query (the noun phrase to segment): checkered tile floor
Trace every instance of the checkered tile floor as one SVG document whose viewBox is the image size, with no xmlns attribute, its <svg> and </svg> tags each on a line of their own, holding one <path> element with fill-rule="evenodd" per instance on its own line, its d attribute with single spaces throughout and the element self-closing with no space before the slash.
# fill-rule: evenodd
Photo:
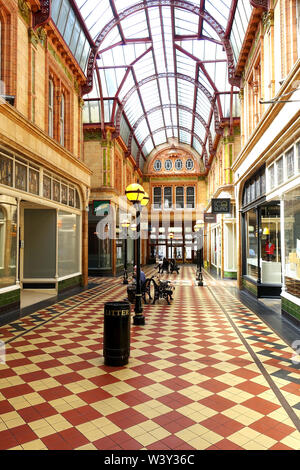
<svg viewBox="0 0 300 470">
<path fill-rule="evenodd" d="M 126 288 L 120 279 L 92 279 L 94 287 L 85 292 L 0 328 L 0 339 L 6 343 L 6 364 L 0 364 L 0 449 L 106 449 L 190 450 L 215 449 L 300 449 L 300 383 L 299 364 L 292 360 L 294 351 L 288 346 L 253 313 L 228 292 L 223 281 L 215 281 L 205 274 L 203 288 L 195 284 L 195 268 L 191 266 L 181 267 L 180 274 L 169 276 L 176 284 L 174 301 L 169 307 L 163 299 L 157 304 L 144 306 L 145 326 L 131 326 L 131 351 L 128 365 L 121 367 L 105 367 L 102 354 L 104 302 L 126 298 Z"/>
</svg>

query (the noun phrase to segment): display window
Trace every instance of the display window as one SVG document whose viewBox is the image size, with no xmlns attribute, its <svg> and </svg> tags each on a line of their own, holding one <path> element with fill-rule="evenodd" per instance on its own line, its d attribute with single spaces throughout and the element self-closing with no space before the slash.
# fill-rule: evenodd
<svg viewBox="0 0 300 470">
<path fill-rule="evenodd" d="M 16 264 L 17 242 L 17 203 L 16 199 L 8 196 L 0 195 L 0 288 L 8 287 L 16 284 Z"/>
<path fill-rule="evenodd" d="M 295 296 L 300 298 L 300 188 L 296 188 L 285 195 L 284 204 L 284 218 L 285 262 L 285 283 L 287 292 Z"/>
</svg>

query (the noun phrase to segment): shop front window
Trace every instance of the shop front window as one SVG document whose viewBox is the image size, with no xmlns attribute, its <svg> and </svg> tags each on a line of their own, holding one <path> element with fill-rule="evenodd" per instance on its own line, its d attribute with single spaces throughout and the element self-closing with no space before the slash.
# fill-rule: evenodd
<svg viewBox="0 0 300 470">
<path fill-rule="evenodd" d="M 16 264 L 17 242 L 17 204 L 15 199 L 4 195 L 0 195 L 0 288 L 7 287 L 16 284 Z"/>
<path fill-rule="evenodd" d="M 300 298 L 300 189 L 298 188 L 286 194 L 284 205 L 284 221 L 285 237 L 284 235 L 285 243 L 285 283 L 287 292 Z"/>
<path fill-rule="evenodd" d="M 261 247 L 261 282 L 267 284 L 281 284 L 281 261 L 280 238 L 280 203 L 269 206 L 261 207 L 260 239 Z"/>
<path fill-rule="evenodd" d="M 107 224 L 104 229 L 103 237 L 98 236 L 97 232 L 97 228 L 98 222 L 104 219 L 105 213 L 100 216 L 96 215 L 92 203 L 89 207 L 88 237 L 88 245 L 89 249 L 88 256 L 88 261 L 89 269 L 95 270 L 100 269 L 112 269 L 112 241 L 109 236 L 109 225 Z"/>
<path fill-rule="evenodd" d="M 69 275 L 80 272 L 80 235 L 81 231 L 80 220 L 80 216 L 59 210 L 58 215 L 58 274 L 60 278 Z"/>
<path fill-rule="evenodd" d="M 258 252 L 257 231 L 257 227 L 256 210 L 252 209 L 246 213 L 246 274 L 253 279 L 257 280 L 258 276 Z"/>
</svg>

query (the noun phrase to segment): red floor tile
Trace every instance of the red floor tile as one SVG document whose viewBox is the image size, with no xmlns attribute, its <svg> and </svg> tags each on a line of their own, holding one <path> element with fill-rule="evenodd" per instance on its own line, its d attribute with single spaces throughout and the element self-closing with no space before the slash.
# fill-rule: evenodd
<svg viewBox="0 0 300 470">
<path fill-rule="evenodd" d="M 130 410 L 126 409 L 122 410 L 123 411 L 116 412 L 106 416 L 106 418 L 110 420 L 113 423 L 123 429 L 126 428 L 136 425 L 149 419 L 142 414 L 131 408 Z"/>
<path fill-rule="evenodd" d="M 15 447 L 19 445 L 18 441 L 16 439 L 9 430 L 5 431 L 0 431 L 0 450 L 6 450 Z"/>
<path fill-rule="evenodd" d="M 224 384 L 224 383 L 214 379 L 211 379 L 200 383 L 201 388 L 203 388 L 212 392 L 217 393 L 226 389 L 230 387 L 230 385 Z"/>
<path fill-rule="evenodd" d="M 72 393 L 67 389 L 62 386 L 56 386 L 58 387 L 54 387 L 47 390 L 43 390 L 39 391 L 39 395 L 45 399 L 46 401 L 50 401 L 55 400 L 59 398 L 63 398 L 63 397 L 71 395 Z"/>
<path fill-rule="evenodd" d="M 59 433 L 64 440 L 74 449 L 89 443 L 88 439 L 81 433 L 76 429 L 74 428 L 71 428 L 64 430 Z"/>
<path fill-rule="evenodd" d="M 264 415 L 266 415 L 281 407 L 278 405 L 276 405 L 266 400 L 259 397 L 255 397 L 243 402 L 243 406 L 247 407 Z"/>
<path fill-rule="evenodd" d="M 42 440 L 43 444 L 44 443 L 48 450 L 71 450 L 73 449 L 72 445 L 71 445 L 64 440 L 59 434 L 53 434 L 40 439 Z"/>
<path fill-rule="evenodd" d="M 216 411 L 221 412 L 225 410 L 234 406 L 236 404 L 232 401 L 217 395 L 213 395 L 199 401 L 199 404 L 200 403 Z"/>
<path fill-rule="evenodd" d="M 254 395 L 258 395 L 262 393 L 267 390 L 268 390 L 268 387 L 266 387 L 260 384 L 255 383 L 250 380 L 248 380 L 246 381 L 236 385 L 235 387 Z"/>
<path fill-rule="evenodd" d="M 0 415 L 13 411 L 14 411 L 14 407 L 7 401 L 6 400 L 2 400 L 1 402 L 0 400 Z"/>
<path fill-rule="evenodd" d="M 22 385 L 17 385 L 10 387 L 2 389 L 1 390 L 2 395 L 7 399 L 13 398 L 26 395 L 27 394 L 32 393 L 35 391 L 27 384 L 20 384 Z"/>
<path fill-rule="evenodd" d="M 46 403 L 42 403 L 35 405 L 34 406 L 35 410 L 37 411 L 42 418 L 46 418 L 53 415 L 57 414 L 57 411 L 49 404 L 45 402 Z"/>
<path fill-rule="evenodd" d="M 215 444 L 216 448 L 220 450 L 243 450 L 243 448 L 234 443 L 229 440 L 225 439 L 223 439 Z"/>
<path fill-rule="evenodd" d="M 38 437 L 28 425 L 22 425 L 17 427 L 10 429 L 10 431 L 18 442 L 20 444 L 22 444 L 38 439 Z"/>
<path fill-rule="evenodd" d="M 79 393 L 76 395 L 88 404 L 98 402 L 96 401 L 104 400 L 108 398 L 111 398 L 111 395 L 107 392 L 98 388 Z"/>
<path fill-rule="evenodd" d="M 30 407 L 18 410 L 18 413 L 26 423 L 31 423 L 29 422 L 35 421 L 41 419 L 41 417 L 37 410 L 32 406 Z"/>
</svg>

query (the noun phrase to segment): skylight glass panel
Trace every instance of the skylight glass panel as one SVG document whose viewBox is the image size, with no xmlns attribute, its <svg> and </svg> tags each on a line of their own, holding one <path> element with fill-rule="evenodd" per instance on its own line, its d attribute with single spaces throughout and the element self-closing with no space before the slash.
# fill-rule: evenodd
<svg viewBox="0 0 300 470">
<path fill-rule="evenodd" d="M 122 100 L 125 96 L 135 85 L 135 83 L 131 72 L 130 72 L 127 77 L 120 90 L 119 95 L 120 100 L 122 101 Z M 124 74 L 124 71 L 122 71 L 122 76 L 119 77 L 122 78 L 123 78 Z M 120 73 L 120 70 L 119 71 Z"/>
<path fill-rule="evenodd" d="M 115 0 L 115 2 L 114 2 L 118 11 L 120 12 L 129 8 L 133 5 L 135 5 L 140 2 L 136 1 L 138 0 L 125 0 L 127 1 L 121 0 Z"/>
<path fill-rule="evenodd" d="M 107 48 L 111 48 L 113 45 L 118 43 L 121 42 L 121 37 L 119 31 L 117 27 L 114 27 L 108 34 L 101 43 L 101 45 L 99 51 L 101 55 L 101 51 L 106 49 Z"/>
<path fill-rule="evenodd" d="M 178 35 L 186 35 L 195 34 L 195 36 L 198 32 L 198 27 L 199 19 L 197 15 L 187 11 L 180 9 L 175 8 L 175 34 Z"/>
<path fill-rule="evenodd" d="M 150 114 L 149 115 L 149 121 L 151 128 L 152 132 L 153 131 L 164 126 L 164 124 L 163 115 L 161 109 Z"/>
<path fill-rule="evenodd" d="M 172 138 L 174 134 L 174 129 L 167 129 L 167 136 L 168 138 Z"/>
<path fill-rule="evenodd" d="M 209 102 L 206 97 L 202 93 L 198 91 L 197 99 L 196 104 L 196 110 L 199 115 L 201 115 L 202 118 L 207 121 L 208 118 L 210 113 L 211 107 L 210 103 Z"/>
<path fill-rule="evenodd" d="M 201 122 L 196 118 L 195 117 L 194 129 L 195 133 L 200 137 L 202 141 L 204 141 L 206 133 L 206 130 Z"/>
<path fill-rule="evenodd" d="M 120 128 L 120 135 L 127 146 L 130 133 L 130 129 L 124 117 L 124 116 L 121 117 Z"/>
<path fill-rule="evenodd" d="M 112 112 L 113 104 L 113 100 L 104 100 L 104 114 L 105 122 L 111 122 Z"/>
<path fill-rule="evenodd" d="M 220 40 L 220 38 L 217 33 L 210 25 L 210 24 L 205 21 L 204 20 L 203 27 L 203 35 L 213 39 L 221 41 Z"/>
<path fill-rule="evenodd" d="M 165 142 L 166 142 L 166 136 L 165 131 L 161 131 L 159 132 L 158 132 L 153 136 L 156 147 L 157 146 Z"/>
<path fill-rule="evenodd" d="M 166 126 L 171 125 L 172 125 L 171 111 L 170 108 L 163 110 L 165 122 L 166 124 Z"/>
<path fill-rule="evenodd" d="M 179 130 L 180 140 L 181 142 L 189 144 L 191 140 L 191 134 L 181 129 Z"/>
<path fill-rule="evenodd" d="M 190 75 L 193 77 L 195 76 L 196 62 L 185 54 L 180 51 L 176 50 L 176 60 L 177 68 L 178 72 L 186 75 Z"/>
<path fill-rule="evenodd" d="M 197 139 L 193 138 L 193 145 L 194 149 L 198 152 L 199 155 L 202 155 L 203 149 L 201 145 Z"/>
<path fill-rule="evenodd" d="M 137 154 L 138 156 L 139 149 L 135 140 L 133 138 L 131 146 L 131 153 L 135 160 L 137 159 Z"/>
<path fill-rule="evenodd" d="M 168 88 L 168 84 L 167 79 L 163 78 L 159 79 L 158 80 L 161 96 L 162 102 L 162 104 L 169 104 L 170 102 L 169 92 Z"/>
<path fill-rule="evenodd" d="M 90 123 L 89 105 L 89 102 L 85 102 L 83 108 L 82 115 L 82 119 L 84 124 L 86 123 Z"/>
<path fill-rule="evenodd" d="M 231 2 L 224 2 L 221 0 L 212 2 L 209 0 L 205 0 L 205 9 L 223 28 L 225 30 L 227 24 Z"/>
<path fill-rule="evenodd" d="M 179 110 L 179 125 L 182 126 L 189 128 L 192 128 L 192 114 L 187 112 L 183 110 Z"/>
<path fill-rule="evenodd" d="M 123 31 L 126 38 L 141 38 L 148 37 L 149 33 L 146 20 L 146 16 L 144 11 L 140 11 L 126 18 L 121 22 L 121 26 Z"/>
<path fill-rule="evenodd" d="M 114 96 L 118 88 L 118 85 L 116 77 L 115 71 L 112 67 L 111 69 L 99 70 L 102 88 L 102 89 L 104 96 Z"/>
<path fill-rule="evenodd" d="M 109 0 L 102 0 L 99 6 L 99 1 L 95 1 L 95 7 L 88 15 L 83 17 L 92 37 L 95 39 L 106 25 L 113 17 L 112 11 L 110 5 Z"/>
<path fill-rule="evenodd" d="M 82 16 L 85 20 L 91 15 L 95 14 L 95 13 L 99 7 L 99 0 L 88 0 L 86 1 L 76 0 L 76 2 L 79 8 L 80 12 Z M 110 14 L 111 12 L 110 5 L 108 0 L 101 0 L 101 8 L 105 10 L 104 11 L 108 10 Z"/>
<path fill-rule="evenodd" d="M 172 119 L 173 125 L 177 126 L 178 125 L 177 114 L 177 110 L 174 108 L 173 107 L 171 111 L 172 115 Z"/>
<path fill-rule="evenodd" d="M 129 101 L 125 104 L 125 108 L 124 109 L 127 116 L 130 122 L 131 122 L 133 126 L 134 124 L 138 118 L 144 114 L 137 92 L 136 91 Z"/>
<path fill-rule="evenodd" d="M 138 60 L 134 66 L 134 69 L 136 77 L 138 82 L 147 77 L 155 74 L 155 70 L 153 60 L 153 56 L 151 51 L 149 51 L 145 56 L 139 60 Z"/>
<path fill-rule="evenodd" d="M 149 139 L 144 145 L 142 149 L 144 155 L 146 156 L 150 154 L 153 148 L 153 145 L 151 140 Z"/>
<path fill-rule="evenodd" d="M 135 135 L 138 140 L 138 141 L 142 142 L 144 139 L 149 133 L 149 129 L 145 118 L 139 125 L 135 131 Z"/>
<path fill-rule="evenodd" d="M 147 83 L 141 87 L 140 86 L 140 90 L 142 97 L 145 109 L 148 111 L 149 110 L 156 106 L 160 106 L 160 99 L 157 86 L 157 82 L 155 80 L 151 80 L 153 81 Z"/>
</svg>

